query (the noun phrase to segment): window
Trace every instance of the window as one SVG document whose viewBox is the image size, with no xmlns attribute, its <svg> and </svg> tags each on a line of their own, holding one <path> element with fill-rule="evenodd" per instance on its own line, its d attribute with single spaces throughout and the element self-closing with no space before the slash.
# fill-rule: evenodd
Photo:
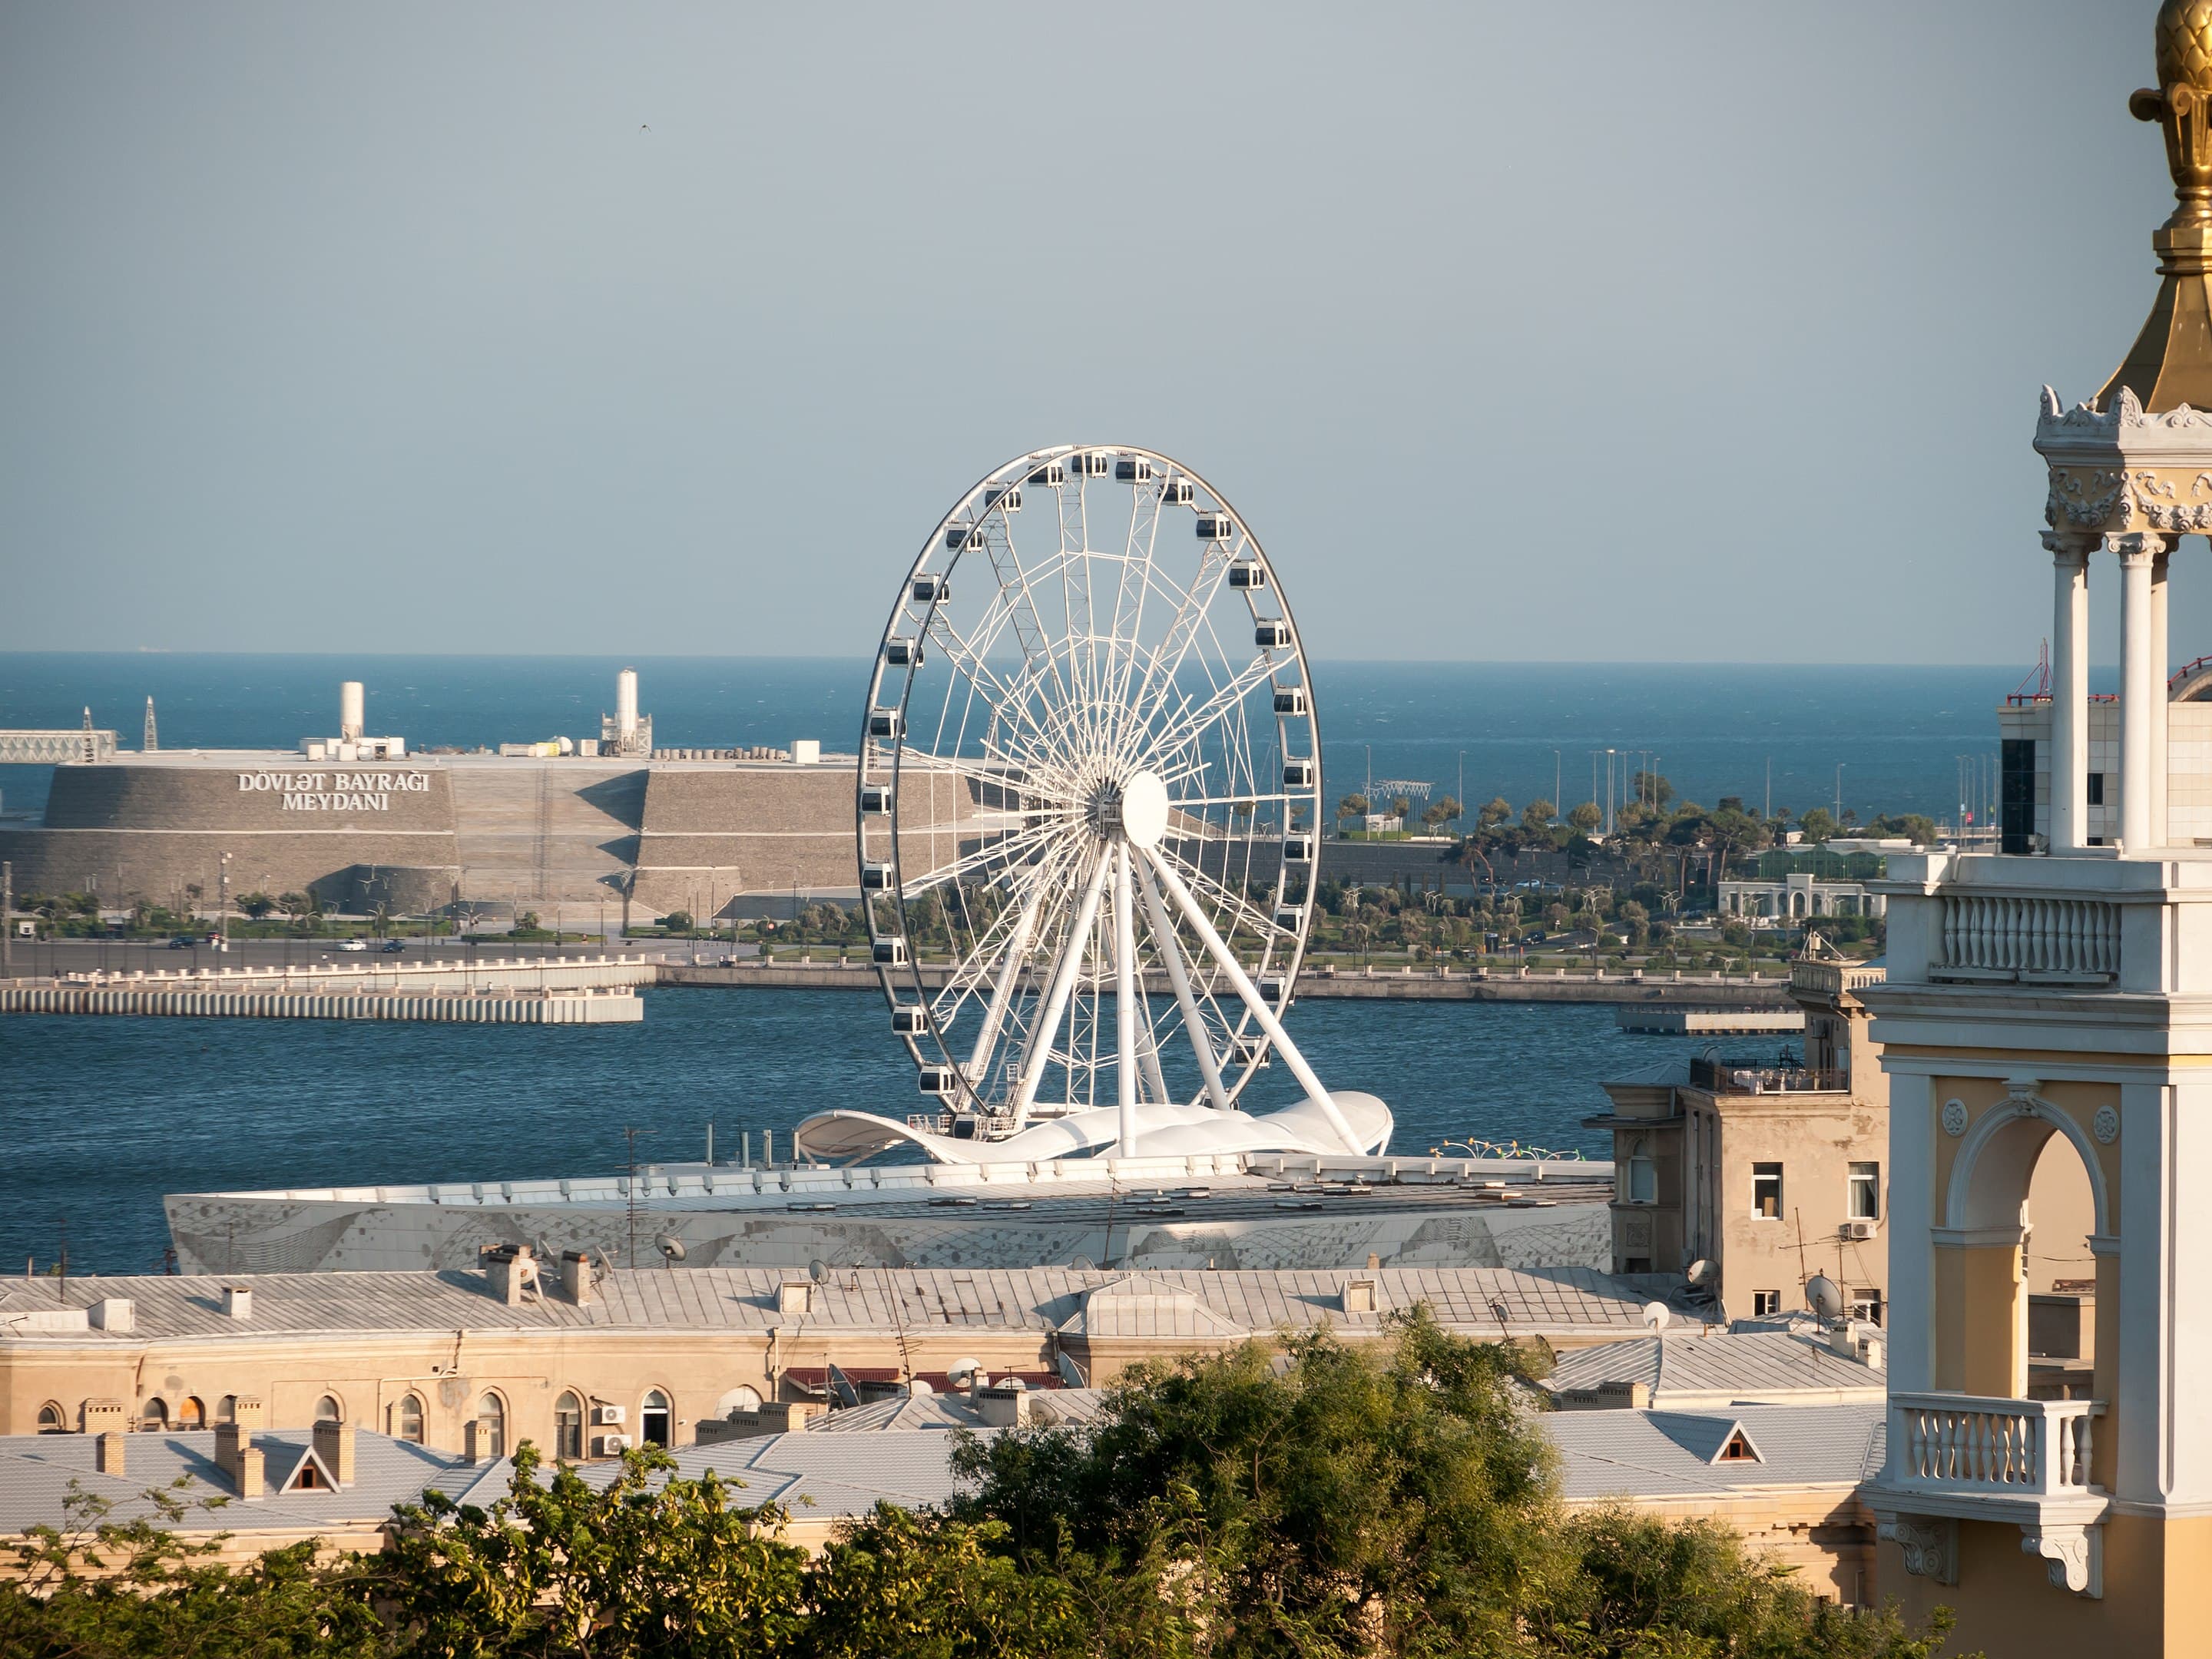
<svg viewBox="0 0 2212 1659">
<path fill-rule="evenodd" d="M 199 1430 L 205 1426 L 205 1408 L 203 1401 L 196 1397 L 187 1397 L 182 1402 L 179 1410 L 178 1426 L 184 1430 Z"/>
<path fill-rule="evenodd" d="M 156 1396 L 147 1402 L 142 1413 L 142 1426 L 143 1430 L 157 1431 L 166 1430 L 169 1421 L 169 1411 L 165 1401 Z"/>
<path fill-rule="evenodd" d="M 336 1396 L 326 1395 L 318 1401 L 314 1420 L 318 1422 L 343 1422 L 343 1413 L 342 1406 Z"/>
<path fill-rule="evenodd" d="M 1759 1462 L 1763 1461 L 1741 1429 L 1738 1428 L 1732 1432 L 1718 1455 L 1717 1462 Z"/>
<path fill-rule="evenodd" d="M 1880 1218 L 1880 1164 L 1873 1162 L 1854 1162 L 1849 1165 L 1848 1215 L 1851 1219 L 1876 1220 Z"/>
<path fill-rule="evenodd" d="M 1777 1316 L 1781 1313 L 1781 1292 L 1778 1290 L 1757 1290 L 1753 1292 L 1753 1316 L 1761 1318 Z"/>
<path fill-rule="evenodd" d="M 417 1395 L 409 1392 L 392 1409 L 392 1435 L 398 1440 L 417 1444 L 423 1443 L 423 1403 Z"/>
<path fill-rule="evenodd" d="M 36 1421 L 36 1432 L 43 1435 L 67 1432 L 66 1423 L 62 1408 L 58 1402 L 49 1401 L 40 1408 Z"/>
<path fill-rule="evenodd" d="M 642 1441 L 663 1447 L 672 1444 L 671 1409 L 667 1396 L 658 1389 L 646 1395 L 640 1413 L 640 1431 Z"/>
<path fill-rule="evenodd" d="M 2036 744 L 2033 739 L 2003 739 L 2001 745 L 1998 824 L 2001 853 L 2020 856 L 2032 852 L 2035 831 Z M 2096 802 L 2099 775 L 2090 774 L 2091 801 Z"/>
<path fill-rule="evenodd" d="M 1629 1158 L 1626 1168 L 1626 1199 L 1629 1203 L 1649 1204 L 1656 1202 L 1656 1177 L 1654 1163 L 1650 1158 L 1638 1156 Z"/>
<path fill-rule="evenodd" d="M 496 1394 L 486 1393 L 479 1401 L 477 1413 L 477 1453 L 479 1457 L 495 1458 L 505 1455 L 505 1412 L 503 1401 Z"/>
<path fill-rule="evenodd" d="M 2105 774 L 2101 772 L 2091 772 L 2086 775 L 2086 805 L 2100 807 L 2105 804 Z"/>
<path fill-rule="evenodd" d="M 1753 1164 L 1753 1215 L 1756 1218 L 1779 1219 L 1783 1212 L 1783 1164 L 1778 1163 L 1756 1163 Z"/>
<path fill-rule="evenodd" d="M 1883 1295 L 1880 1287 L 1861 1287 L 1848 1292 L 1850 1316 L 1853 1319 L 1877 1325 L 1881 1324 L 1883 1315 Z"/>
<path fill-rule="evenodd" d="M 555 1408 L 555 1450 L 556 1457 L 567 1460 L 580 1460 L 584 1455 L 584 1406 L 579 1396 L 572 1392 L 564 1392 L 556 1401 Z"/>
</svg>

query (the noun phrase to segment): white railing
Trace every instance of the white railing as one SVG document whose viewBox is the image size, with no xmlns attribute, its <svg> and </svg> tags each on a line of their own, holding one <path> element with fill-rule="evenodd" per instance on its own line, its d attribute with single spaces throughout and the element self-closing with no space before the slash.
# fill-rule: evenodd
<svg viewBox="0 0 2212 1659">
<path fill-rule="evenodd" d="M 2101 900 L 1944 894 L 1940 897 L 1941 918 L 1934 968 L 1995 972 L 2116 975 L 2120 965 L 2119 907 Z"/>
<path fill-rule="evenodd" d="M 1981 1493 L 2006 1497 L 2048 1497 L 2086 1493 L 2090 1486 L 2093 1421 L 2105 1411 L 2103 1402 L 2087 1401 L 2037 1401 L 1946 1394 L 1893 1394 L 1890 1399 L 1893 1472 L 1895 1483 L 1951 1495 Z"/>
</svg>

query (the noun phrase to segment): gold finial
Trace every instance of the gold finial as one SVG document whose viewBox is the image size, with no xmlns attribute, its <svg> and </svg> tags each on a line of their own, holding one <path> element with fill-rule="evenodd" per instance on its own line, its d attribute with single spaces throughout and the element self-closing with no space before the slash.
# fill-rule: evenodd
<svg viewBox="0 0 2212 1659">
<path fill-rule="evenodd" d="M 2130 110 L 2139 119 L 2161 125 L 2179 203 L 2167 226 L 2212 225 L 2212 0 L 2166 0 L 2157 16 L 2155 29 L 2158 88 L 2138 90 L 2130 99 Z"/>
</svg>

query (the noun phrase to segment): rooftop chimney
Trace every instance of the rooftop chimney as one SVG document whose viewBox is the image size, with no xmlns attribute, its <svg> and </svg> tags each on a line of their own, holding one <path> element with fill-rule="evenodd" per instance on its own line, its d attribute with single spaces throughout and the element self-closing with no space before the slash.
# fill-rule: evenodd
<svg viewBox="0 0 2212 1659">
<path fill-rule="evenodd" d="M 265 1481 L 263 1451 L 251 1444 L 252 1431 L 263 1426 L 263 1405 L 258 1397 L 240 1396 L 235 1399 L 233 1421 L 218 1425 L 216 1432 L 216 1463 L 243 1501 L 257 1502 L 264 1498 Z"/>
<path fill-rule="evenodd" d="M 362 682 L 347 681 L 341 684 L 340 738 L 344 741 L 356 741 L 362 736 L 364 729 L 364 692 Z"/>
<path fill-rule="evenodd" d="M 561 1260 L 561 1283 L 563 1294 L 573 1304 L 580 1307 L 591 1304 L 594 1298 L 594 1272 L 587 1253 L 571 1250 L 563 1252 Z"/>
<path fill-rule="evenodd" d="M 125 1449 L 127 1437 L 124 1432 L 110 1431 L 99 1434 L 95 1444 L 95 1466 L 98 1473 L 120 1477 L 125 1474 Z"/>
<path fill-rule="evenodd" d="M 81 1410 L 81 1428 L 83 1432 L 92 1435 L 123 1431 L 127 1427 L 125 1409 L 122 1401 L 111 1398 L 85 1400 Z"/>
<path fill-rule="evenodd" d="M 356 1426 L 349 1423 L 319 1420 L 314 1425 L 313 1443 L 315 1453 L 338 1487 L 350 1487 L 356 1480 Z"/>
<path fill-rule="evenodd" d="M 252 1291 L 250 1286 L 226 1285 L 222 1289 L 222 1310 L 226 1316 L 239 1321 L 249 1321 L 252 1314 Z"/>
<path fill-rule="evenodd" d="M 780 1284 L 777 1300 L 777 1310 L 780 1314 L 803 1315 L 811 1312 L 813 1284 L 806 1280 L 787 1280 Z"/>
<path fill-rule="evenodd" d="M 128 1297 L 105 1297 L 94 1301 L 88 1309 L 88 1319 L 91 1327 L 118 1334 L 127 1334 L 134 1331 L 134 1303 Z"/>
<path fill-rule="evenodd" d="M 532 1247 L 527 1244 L 505 1244 L 488 1249 L 483 1253 L 488 1285 L 493 1294 L 512 1307 L 527 1300 L 543 1300 L 537 1264 Z"/>
</svg>

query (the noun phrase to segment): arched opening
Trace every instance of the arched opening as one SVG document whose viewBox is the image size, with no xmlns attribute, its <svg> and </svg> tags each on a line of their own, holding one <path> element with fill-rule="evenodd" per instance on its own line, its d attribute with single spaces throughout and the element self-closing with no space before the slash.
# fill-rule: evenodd
<svg viewBox="0 0 2212 1659">
<path fill-rule="evenodd" d="M 236 1396 L 233 1395 L 225 1395 L 219 1399 L 216 1406 L 215 1421 L 218 1424 L 226 1424 L 234 1421 Z"/>
<path fill-rule="evenodd" d="M 424 1437 L 423 1404 L 419 1396 L 410 1392 L 403 1396 L 392 1408 L 391 1431 L 394 1438 L 411 1443 L 422 1444 Z"/>
<path fill-rule="evenodd" d="M 155 1396 L 146 1402 L 141 1414 L 141 1428 L 149 1431 L 162 1431 L 167 1429 L 170 1420 L 169 1408 L 165 1400 Z"/>
<path fill-rule="evenodd" d="M 478 1401 L 476 1420 L 477 1431 L 477 1455 L 481 1457 L 495 1458 L 504 1456 L 506 1449 L 506 1411 L 503 1401 L 496 1393 L 486 1392 Z"/>
<path fill-rule="evenodd" d="M 757 1413 L 762 1405 L 762 1398 L 757 1390 L 749 1386 L 741 1385 L 725 1393 L 716 1403 L 715 1415 L 726 1419 Z"/>
<path fill-rule="evenodd" d="M 576 1462 L 584 1456 L 585 1411 L 583 1402 L 576 1393 L 563 1392 L 556 1401 L 555 1409 L 555 1449 L 556 1457 Z"/>
<path fill-rule="evenodd" d="M 319 1399 L 316 1407 L 315 1422 L 343 1422 L 344 1419 L 342 1403 L 334 1395 L 325 1395 Z"/>
<path fill-rule="evenodd" d="M 48 1401 L 40 1407 L 36 1419 L 36 1432 L 42 1435 L 68 1432 L 65 1417 L 59 1402 Z"/>
<path fill-rule="evenodd" d="M 2016 1399 L 2092 1395 L 2098 1279 L 2117 1270 L 2117 1257 L 2099 1257 L 2092 1243 L 2112 1231 L 2105 1180 L 2088 1132 L 2075 1116 L 2016 1085 L 2014 1093 L 1975 1119 L 1954 1158 L 1936 1261 L 1939 1296 L 1937 1386 L 1971 1394 Z"/>
<path fill-rule="evenodd" d="M 198 1397 L 187 1396 L 180 1404 L 178 1413 L 177 1425 L 179 1429 L 191 1431 L 200 1430 L 205 1426 L 205 1406 Z"/>
<path fill-rule="evenodd" d="M 640 1413 L 640 1430 L 641 1441 L 665 1448 L 672 1444 L 672 1413 L 668 1397 L 658 1389 L 647 1393 Z"/>
</svg>

